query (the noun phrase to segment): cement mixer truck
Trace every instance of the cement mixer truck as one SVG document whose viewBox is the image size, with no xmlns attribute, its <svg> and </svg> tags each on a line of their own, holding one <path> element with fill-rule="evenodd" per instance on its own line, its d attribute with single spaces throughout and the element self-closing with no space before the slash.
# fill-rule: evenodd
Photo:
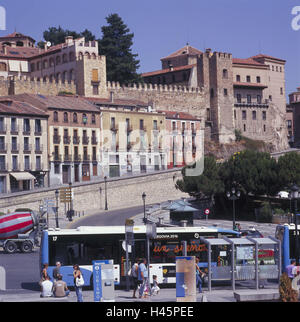
<svg viewBox="0 0 300 322">
<path fill-rule="evenodd" d="M 7 253 L 14 253 L 20 250 L 24 253 L 32 252 L 34 245 L 38 245 L 38 233 L 41 232 L 41 224 L 40 215 L 33 211 L 29 209 L 17 209 L 15 212 L 3 215 L 0 216 L 0 247 L 3 247 Z"/>
</svg>

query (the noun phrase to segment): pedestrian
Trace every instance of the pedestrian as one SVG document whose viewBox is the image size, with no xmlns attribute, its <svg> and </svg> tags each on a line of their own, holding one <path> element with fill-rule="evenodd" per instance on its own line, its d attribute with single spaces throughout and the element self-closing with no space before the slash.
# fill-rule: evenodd
<svg viewBox="0 0 300 322">
<path fill-rule="evenodd" d="M 202 286 L 203 282 L 202 278 L 203 278 L 205 274 L 204 273 L 200 268 L 199 263 L 199 258 L 196 257 L 196 262 L 195 266 L 196 270 L 196 287 L 199 287 L 199 293 L 202 293 Z"/>
<path fill-rule="evenodd" d="M 300 274 L 300 268 L 299 263 L 296 263 L 292 270 L 292 272 L 293 278 L 294 278 Z"/>
<path fill-rule="evenodd" d="M 48 274 L 45 278 L 45 279 L 41 284 L 41 297 L 52 297 L 53 295 L 52 291 L 53 287 L 53 283 L 50 279 L 49 275 Z"/>
<path fill-rule="evenodd" d="M 48 263 L 44 263 L 46 264 L 43 264 L 43 268 L 41 274 L 41 278 L 39 284 L 41 286 L 42 286 L 42 282 L 44 282 L 49 275 L 48 274 Z M 50 276 L 49 279 L 50 281 Z"/>
<path fill-rule="evenodd" d="M 291 281 L 292 281 L 292 280 L 294 277 L 292 273 L 293 270 L 296 264 L 296 260 L 292 260 L 291 263 L 292 264 L 287 265 L 286 268 L 286 272 Z"/>
<path fill-rule="evenodd" d="M 160 290 L 159 285 L 157 280 L 157 276 L 155 275 L 153 275 L 153 285 L 151 291 L 151 295 L 153 294 L 154 296 L 155 292 L 157 296 L 158 295 Z"/>
<path fill-rule="evenodd" d="M 58 279 L 58 275 L 60 275 L 61 262 L 60 264 L 59 260 L 57 263 L 56 261 L 56 266 L 53 270 L 53 282 L 56 282 Z"/>
<path fill-rule="evenodd" d="M 146 264 L 147 264 L 147 260 L 144 258 L 139 265 L 138 270 L 138 280 L 140 285 L 139 294 L 139 298 L 142 298 L 144 294 L 144 292 L 146 285 L 148 282 L 148 272 Z"/>
<path fill-rule="evenodd" d="M 261 288 L 261 289 L 265 287 L 266 280 L 264 279 L 260 279 L 259 282 L 259 288 Z M 261 260 L 259 265 L 265 265 L 263 260 Z"/>
<path fill-rule="evenodd" d="M 139 283 L 138 282 L 138 268 L 139 266 L 137 262 L 137 258 L 132 266 L 131 271 L 131 275 L 133 286 L 133 296 L 131 297 L 136 298 L 136 292 L 138 288 Z"/>
<path fill-rule="evenodd" d="M 74 272 L 73 270 L 74 284 L 75 290 L 77 298 L 77 302 L 83 302 L 82 287 L 83 286 L 81 280 L 82 282 L 83 277 L 78 264 L 76 264 L 73 266 Z"/>
<path fill-rule="evenodd" d="M 53 287 L 53 293 L 55 297 L 64 297 L 68 296 L 70 292 L 67 286 L 66 281 L 65 283 L 62 279 L 62 275 L 60 274 L 59 274 L 56 276 L 57 280 L 54 284 Z"/>
</svg>

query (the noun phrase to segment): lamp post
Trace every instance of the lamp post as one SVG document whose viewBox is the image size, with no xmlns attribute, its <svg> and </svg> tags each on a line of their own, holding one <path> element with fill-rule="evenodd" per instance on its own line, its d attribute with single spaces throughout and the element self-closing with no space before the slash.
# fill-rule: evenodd
<svg viewBox="0 0 300 322">
<path fill-rule="evenodd" d="M 143 192 L 142 197 L 144 208 L 144 214 L 143 221 L 146 225 L 147 222 L 146 213 L 145 200 L 146 202 L 146 194 L 147 193 Z"/>
<path fill-rule="evenodd" d="M 240 198 L 240 191 L 236 191 L 236 190 L 233 186 L 230 193 L 229 190 L 226 195 L 227 195 L 228 199 L 233 201 L 233 230 L 236 230 L 235 217 L 235 201 Z"/>
<path fill-rule="evenodd" d="M 58 204 L 59 190 L 55 190 L 56 204 L 56 212 L 55 216 L 56 220 L 56 228 L 59 228 L 58 215 Z"/>
<path fill-rule="evenodd" d="M 291 196 L 294 201 L 294 215 L 295 233 L 295 254 L 297 264 L 298 262 L 299 258 L 299 254 L 298 237 L 298 230 L 297 211 L 297 200 L 299 197 L 299 189 L 300 189 L 295 183 L 291 188 Z"/>
<path fill-rule="evenodd" d="M 107 176 L 104 177 L 105 187 L 105 210 L 108 210 L 107 195 Z"/>
</svg>

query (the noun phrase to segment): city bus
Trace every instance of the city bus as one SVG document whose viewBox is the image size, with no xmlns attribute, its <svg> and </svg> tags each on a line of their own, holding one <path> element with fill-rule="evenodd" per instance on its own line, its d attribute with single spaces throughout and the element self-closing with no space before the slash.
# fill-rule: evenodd
<svg viewBox="0 0 300 322">
<path fill-rule="evenodd" d="M 40 260 L 40 267 L 47 263 L 49 265 L 48 272 L 51 278 L 53 270 L 57 261 L 61 262 L 62 265 L 60 271 L 63 276 L 63 280 L 70 286 L 74 286 L 73 277 L 73 265 L 78 264 L 83 274 L 86 286 L 93 285 L 92 264 L 93 260 L 102 260 L 114 265 L 114 277 L 115 285 L 125 285 L 126 279 L 126 255 L 125 226 L 82 226 L 75 229 L 52 229 L 44 230 L 41 237 Z M 156 239 L 150 240 L 150 282 L 152 282 L 152 276 L 156 274 L 159 284 L 176 283 L 176 276 L 175 257 L 184 255 L 182 241 L 187 241 L 187 255 L 200 257 L 201 267 L 207 267 L 207 250 L 205 245 L 200 241 L 200 237 L 211 238 L 221 238 L 224 236 L 231 238 L 240 237 L 240 233 L 233 230 L 214 227 L 157 227 L 157 232 Z M 134 245 L 128 247 L 129 258 L 130 260 L 129 269 L 135 259 L 147 258 L 146 225 L 141 226 L 134 226 Z M 212 265 L 216 265 L 222 261 L 219 252 L 215 250 L 212 254 Z"/>
<path fill-rule="evenodd" d="M 290 264 L 292 259 L 296 259 L 296 254 L 295 249 L 296 239 L 295 224 L 282 224 L 284 225 L 279 225 L 276 227 L 275 238 L 279 239 L 281 241 L 282 253 L 282 270 L 284 271 L 286 267 L 286 266 Z M 300 231 L 300 226 L 298 224 L 298 236 Z"/>
</svg>

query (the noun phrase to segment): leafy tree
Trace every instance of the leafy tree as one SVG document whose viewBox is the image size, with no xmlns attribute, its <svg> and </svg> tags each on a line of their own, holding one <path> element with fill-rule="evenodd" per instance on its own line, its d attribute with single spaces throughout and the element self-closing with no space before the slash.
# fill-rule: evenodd
<svg viewBox="0 0 300 322">
<path fill-rule="evenodd" d="M 102 27 L 102 39 L 99 40 L 99 55 L 106 55 L 107 75 L 107 80 L 118 82 L 121 84 L 126 84 L 142 82 L 141 76 L 136 73 L 139 66 L 139 60 L 135 59 L 138 55 L 132 53 L 131 46 L 133 45 L 133 41 L 134 34 L 129 32 L 129 29 L 118 14 L 112 14 L 105 18 L 108 24 L 108 25 Z"/>
<path fill-rule="evenodd" d="M 48 30 L 44 31 L 43 36 L 46 42 L 50 41 L 52 45 L 56 45 L 65 42 L 65 37 L 70 36 L 72 36 L 74 39 L 84 37 L 86 41 L 92 41 L 96 39 L 96 38 L 90 31 L 86 29 L 83 32 L 79 33 L 75 32 L 77 31 L 71 31 L 67 29 L 65 31 L 60 25 L 57 29 L 57 27 L 49 27 Z M 40 42 L 39 41 L 38 46 L 43 47 L 44 42 Z"/>
<path fill-rule="evenodd" d="M 224 192 L 224 187 L 223 183 L 220 179 L 219 172 L 219 166 L 216 162 L 215 158 L 212 156 L 205 156 L 204 163 L 204 170 L 202 175 L 198 176 L 186 176 L 185 173 L 186 168 L 190 168 L 196 165 L 188 166 L 183 168 L 182 172 L 183 180 L 177 180 L 176 185 L 177 188 L 182 191 L 188 193 L 192 196 L 205 197 L 213 197 L 215 194 Z"/>
<path fill-rule="evenodd" d="M 300 185 L 300 156 L 299 154 L 295 152 L 290 152 L 292 153 L 287 153 L 279 158 L 278 161 L 278 179 L 283 190 L 284 189 L 289 189 L 295 182 L 299 187 Z"/>
</svg>

